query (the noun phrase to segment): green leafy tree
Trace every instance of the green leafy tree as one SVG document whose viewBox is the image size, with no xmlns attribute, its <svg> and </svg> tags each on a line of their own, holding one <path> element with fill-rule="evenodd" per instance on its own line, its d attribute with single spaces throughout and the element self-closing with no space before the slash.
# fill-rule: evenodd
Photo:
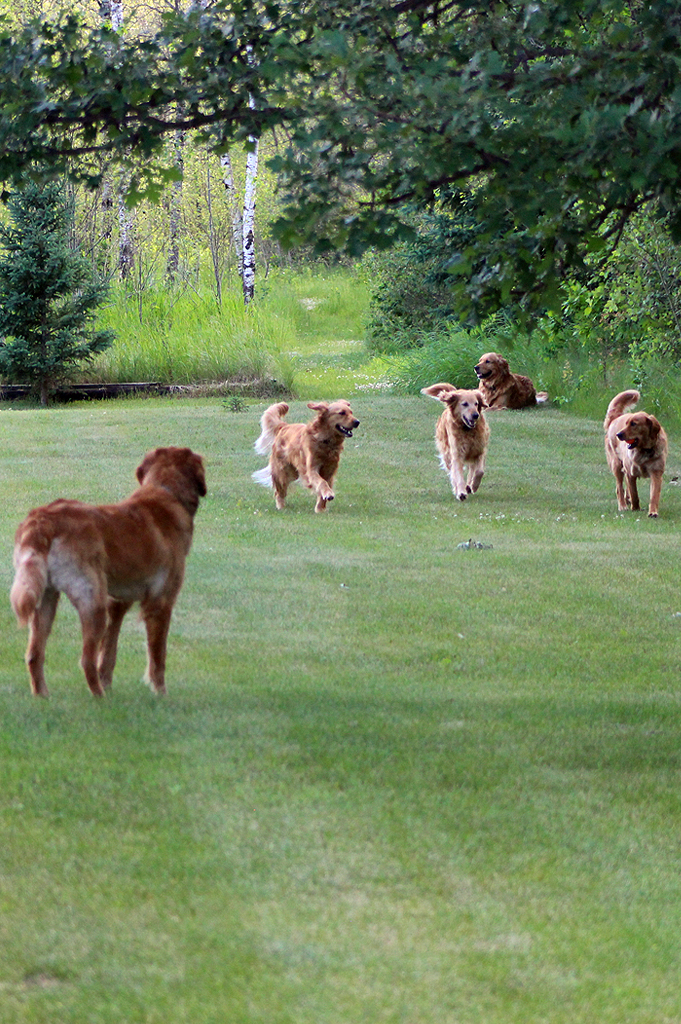
<svg viewBox="0 0 681 1024">
<path fill-rule="evenodd" d="M 167 15 L 158 33 L 124 40 L 104 28 L 92 29 L 71 15 L 0 33 L 0 180 L 11 180 L 27 165 L 41 165 L 49 174 L 70 166 L 84 181 L 99 181 L 103 154 L 135 165 L 131 192 L 155 194 L 177 171 L 162 163 L 163 139 L 177 130 L 194 130 L 219 153 L 275 127 L 283 144 L 273 162 L 289 200 L 277 230 L 286 245 L 314 242 L 317 252 L 342 247 L 355 254 L 368 245 L 384 247 L 409 235 L 409 209 L 435 207 L 443 190 L 471 197 L 477 231 L 451 262 L 451 281 L 460 303 L 482 315 L 512 303 L 527 311 L 561 306 L 563 281 L 587 273 L 589 254 L 615 249 L 630 218 L 652 201 L 659 204 L 675 241 L 681 233 L 681 0 L 518 0 L 231 0 Z"/>
<path fill-rule="evenodd" d="M 4 251 L 0 257 L 0 365 L 0 373 L 9 381 L 32 383 L 39 394 L 42 405 L 47 405 L 50 389 L 79 363 L 106 349 L 114 339 L 111 331 L 93 329 L 94 316 L 106 293 L 106 283 L 92 281 L 92 266 L 84 256 L 69 246 L 70 213 L 62 185 L 55 183 L 40 184 L 27 180 L 22 188 L 9 197 L 10 224 L 0 227 L 0 238 Z"/>
</svg>

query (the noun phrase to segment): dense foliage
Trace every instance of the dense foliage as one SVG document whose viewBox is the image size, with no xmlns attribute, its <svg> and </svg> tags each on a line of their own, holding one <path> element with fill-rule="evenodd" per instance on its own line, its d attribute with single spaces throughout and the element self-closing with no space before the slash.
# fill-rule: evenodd
<svg viewBox="0 0 681 1024">
<path fill-rule="evenodd" d="M 313 239 L 318 250 L 342 246 L 354 253 L 369 244 L 383 246 L 410 233 L 407 206 L 434 204 L 445 187 L 474 205 L 477 234 L 451 264 L 460 300 L 484 313 L 514 301 L 528 308 L 559 307 L 565 276 L 583 273 L 588 254 L 615 246 L 631 216 L 653 199 L 660 202 L 674 238 L 681 234 L 681 74 L 677 58 L 681 45 L 681 2 L 655 0 L 642 4 L 608 0 L 548 0 L 543 4 L 431 0 L 318 0 L 308 3 L 238 1 L 167 15 L 157 33 L 127 40 L 106 29 L 90 29 L 71 16 L 0 36 L 0 176 L 9 180 L 30 162 L 52 170 L 66 167 L 89 182 L 100 180 L 102 153 L 137 166 L 130 189 L 152 193 L 177 172 L 172 162 L 162 169 L 163 138 L 178 129 L 194 129 L 218 151 L 272 128 L 284 128 L 286 141 L 272 161 L 290 198 L 277 230 L 287 245 Z"/>
</svg>

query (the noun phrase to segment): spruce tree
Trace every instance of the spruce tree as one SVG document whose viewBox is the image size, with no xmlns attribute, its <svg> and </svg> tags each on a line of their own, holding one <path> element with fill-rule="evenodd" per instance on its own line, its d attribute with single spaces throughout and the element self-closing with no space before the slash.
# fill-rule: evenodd
<svg viewBox="0 0 681 1024">
<path fill-rule="evenodd" d="M 30 383 L 39 395 L 42 406 L 47 404 L 50 390 L 79 363 L 106 349 L 114 338 L 110 331 L 94 329 L 94 317 L 107 292 L 107 283 L 94 281 L 91 264 L 84 255 L 70 247 L 69 234 L 72 212 L 66 200 L 64 187 L 58 183 L 40 184 L 27 180 L 22 188 L 12 193 L 8 201 L 11 223 L 0 227 L 0 243 L 4 251 L 0 255 L 0 372 L 7 381 Z"/>
</svg>

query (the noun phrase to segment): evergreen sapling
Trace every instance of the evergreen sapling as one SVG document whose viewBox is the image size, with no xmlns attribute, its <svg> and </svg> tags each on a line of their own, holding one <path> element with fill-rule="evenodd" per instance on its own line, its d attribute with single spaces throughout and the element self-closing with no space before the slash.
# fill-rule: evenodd
<svg viewBox="0 0 681 1024">
<path fill-rule="evenodd" d="M 107 292 L 107 282 L 93 280 L 92 266 L 84 255 L 70 246 L 68 230 L 74 213 L 66 200 L 64 185 L 52 182 L 43 185 L 27 180 L 21 190 L 15 191 L 8 200 L 11 223 L 0 227 L 0 243 L 4 251 L 0 255 L 0 373 L 6 381 L 32 384 L 43 405 L 47 405 L 50 390 L 73 371 L 75 366 L 107 348 L 113 341 L 112 331 L 93 329 L 95 315 Z"/>
</svg>

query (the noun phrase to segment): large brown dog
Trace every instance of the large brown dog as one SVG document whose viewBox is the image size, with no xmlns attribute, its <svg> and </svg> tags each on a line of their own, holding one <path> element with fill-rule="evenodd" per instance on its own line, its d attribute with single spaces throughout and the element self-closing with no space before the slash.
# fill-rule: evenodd
<svg viewBox="0 0 681 1024">
<path fill-rule="evenodd" d="M 628 390 L 615 396 L 608 407 L 604 423 L 606 454 L 609 466 L 615 478 L 618 509 L 624 512 L 628 507 L 637 512 L 640 508 L 637 483 L 637 478 L 650 478 L 650 502 L 648 516 L 658 517 L 660 494 L 668 447 L 667 436 L 659 421 L 653 416 L 645 412 L 627 413 L 638 402 L 640 395 L 637 390 Z"/>
<path fill-rule="evenodd" d="M 489 427 L 484 417 L 485 400 L 480 390 L 460 390 L 448 383 L 441 382 L 422 389 L 422 393 L 443 403 L 446 407 L 436 423 L 436 444 L 443 469 L 448 473 L 454 495 L 461 501 L 465 500 L 468 494 L 476 492 L 484 475 L 486 455 L 489 438 Z M 468 465 L 468 477 L 464 482 L 464 466 Z"/>
<path fill-rule="evenodd" d="M 61 592 L 65 593 L 79 613 L 83 635 L 82 668 L 93 695 L 100 696 L 111 685 L 122 619 L 133 603 L 139 601 L 147 632 L 148 662 L 146 680 L 157 693 L 165 693 L 166 643 L 173 607 L 183 581 L 185 561 L 192 539 L 194 516 L 206 488 L 203 459 L 188 448 L 166 447 L 149 451 L 136 471 L 139 487 L 124 502 L 97 506 L 63 498 L 31 511 L 16 531 L 14 558 L 16 573 L 10 596 L 19 624 L 31 626 L 26 657 L 33 695 L 48 696 L 44 675 L 45 650 Z"/>
<path fill-rule="evenodd" d="M 535 405 L 547 401 L 549 395 L 545 392 L 537 393 L 533 384 L 529 377 L 510 372 L 508 361 L 497 353 L 491 352 L 483 355 L 474 370 L 480 382 L 479 386 L 489 409 L 517 409 Z"/>
<path fill-rule="evenodd" d="M 292 424 L 286 423 L 283 418 L 290 408 L 284 401 L 270 406 L 261 417 L 262 433 L 255 443 L 256 451 L 263 455 L 270 451 L 269 466 L 252 474 L 253 479 L 264 486 L 274 488 L 276 507 L 283 510 L 289 485 L 297 479 L 306 487 L 314 491 L 317 496 L 315 512 L 325 511 L 327 502 L 334 499 L 333 487 L 344 442 L 359 424 L 346 400 L 340 400 L 329 404 L 324 402 L 309 402 L 307 406 L 318 414 L 309 424 L 298 423 Z"/>
</svg>

